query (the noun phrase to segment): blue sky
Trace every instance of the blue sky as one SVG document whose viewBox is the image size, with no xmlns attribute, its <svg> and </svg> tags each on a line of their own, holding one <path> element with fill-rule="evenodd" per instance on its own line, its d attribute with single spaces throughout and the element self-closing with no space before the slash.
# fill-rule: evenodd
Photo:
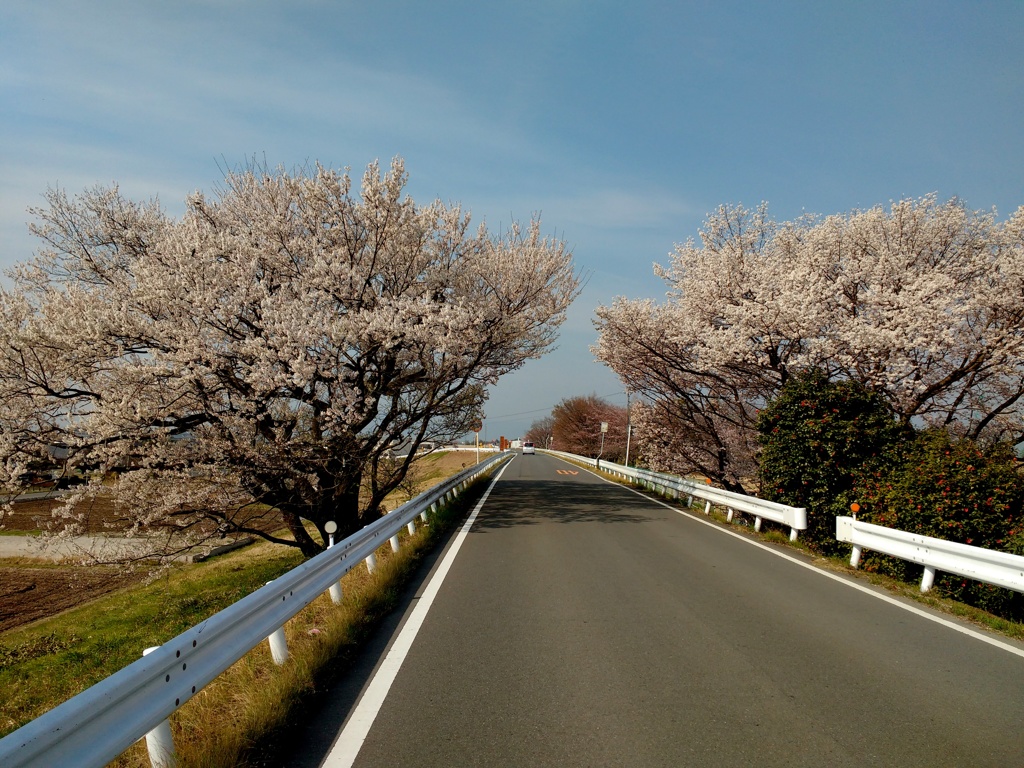
<svg viewBox="0 0 1024 768">
<path fill-rule="evenodd" d="M 457 201 L 495 230 L 540 211 L 546 231 L 568 240 L 589 281 L 564 328 L 558 349 L 500 382 L 486 407 L 485 436 L 517 436 L 562 398 L 594 393 L 625 404 L 618 380 L 591 358 L 593 309 L 617 296 L 662 297 L 665 288 L 651 270 L 678 243 L 696 236 L 706 213 L 723 203 L 768 204 L 775 218 L 848 211 L 933 192 L 1006 216 L 1024 201 L 1024 1 L 841 2 L 601 2 L 370 2 L 326 1 L 28 2 L 7 0 L 0 12 L 0 267 L 28 258 L 36 246 L 25 226 L 48 186 L 75 190 L 115 181 L 133 198 L 158 197 L 170 213 L 179 213 L 186 193 L 211 189 L 229 168 L 254 157 L 288 168 L 312 160 L 359 174 L 371 160 L 405 157 L 413 199 Z"/>
</svg>

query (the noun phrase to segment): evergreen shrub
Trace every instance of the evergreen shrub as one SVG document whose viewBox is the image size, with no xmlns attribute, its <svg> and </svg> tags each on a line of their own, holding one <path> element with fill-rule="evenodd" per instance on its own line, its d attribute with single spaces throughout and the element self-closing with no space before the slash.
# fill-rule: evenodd
<svg viewBox="0 0 1024 768">
<path fill-rule="evenodd" d="M 882 463 L 885 455 L 907 437 L 908 429 L 898 423 L 885 403 L 879 396 L 854 381 L 830 381 L 823 372 L 812 370 L 792 377 L 784 384 L 775 400 L 761 411 L 757 424 L 761 446 L 759 475 L 763 498 L 808 509 L 808 530 L 800 535 L 814 548 L 826 554 L 838 554 L 848 547 L 835 540 L 835 517 L 848 514 L 856 479 L 863 465 Z"/>
<path fill-rule="evenodd" d="M 915 439 L 893 455 L 893 465 L 877 466 L 862 474 L 854 494 L 861 506 L 860 519 L 891 528 L 990 549 L 1024 554 L 1024 517 L 1021 512 L 1024 501 L 1024 480 L 1017 466 L 1011 446 L 1004 444 L 985 446 L 966 438 L 955 440 L 944 429 L 922 431 Z M 936 577 L 936 592 L 1009 619 L 1024 620 L 1024 595 L 941 572 Z M 922 566 L 866 551 L 862 567 L 911 582 L 920 581 Z"/>
</svg>

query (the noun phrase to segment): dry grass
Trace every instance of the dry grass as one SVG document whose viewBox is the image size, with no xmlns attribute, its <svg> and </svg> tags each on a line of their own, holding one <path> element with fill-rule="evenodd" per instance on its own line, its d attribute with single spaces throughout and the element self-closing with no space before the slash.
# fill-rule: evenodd
<svg viewBox="0 0 1024 768">
<path fill-rule="evenodd" d="M 403 533 L 401 551 L 396 554 L 386 545 L 377 551 L 377 569 L 372 575 L 360 564 L 343 578 L 343 605 L 335 606 L 325 594 L 285 625 L 290 657 L 284 665 L 278 668 L 271 659 L 267 643 L 260 644 L 188 702 L 171 720 L 179 768 L 219 768 L 262 764 L 285 741 L 289 725 L 297 721 L 305 701 L 323 685 L 345 669 L 375 626 L 396 606 L 401 589 L 424 556 L 457 521 L 476 494 L 468 491 L 449 508 L 434 516 L 429 527 L 419 527 L 413 536 Z M 143 768 L 149 765 L 144 742 L 139 742 L 112 764 L 121 768 Z"/>
</svg>

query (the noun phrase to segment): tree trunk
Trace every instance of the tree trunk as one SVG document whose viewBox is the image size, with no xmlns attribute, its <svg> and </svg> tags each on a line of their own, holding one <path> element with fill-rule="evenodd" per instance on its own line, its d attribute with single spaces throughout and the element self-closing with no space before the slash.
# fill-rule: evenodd
<svg viewBox="0 0 1024 768">
<path fill-rule="evenodd" d="M 316 542 L 308 533 L 304 527 L 301 518 L 296 512 L 289 510 L 281 510 L 283 519 L 290 531 L 296 543 L 303 555 L 307 558 L 311 558 L 323 551 L 324 547 Z"/>
</svg>

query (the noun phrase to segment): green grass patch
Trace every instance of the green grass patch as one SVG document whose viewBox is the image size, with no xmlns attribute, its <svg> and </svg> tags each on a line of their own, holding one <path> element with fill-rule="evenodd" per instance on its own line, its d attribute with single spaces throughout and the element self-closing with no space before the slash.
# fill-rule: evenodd
<svg viewBox="0 0 1024 768">
<path fill-rule="evenodd" d="M 181 566 L 165 572 L 148 584 L 120 591 L 31 625 L 10 630 L 0 635 L 0 688 L 4 693 L 0 707 L 0 736 L 10 732 L 139 658 L 144 648 L 163 643 L 248 594 L 301 562 L 300 553 L 260 544 L 259 551 L 239 551 L 201 564 Z"/>
</svg>

